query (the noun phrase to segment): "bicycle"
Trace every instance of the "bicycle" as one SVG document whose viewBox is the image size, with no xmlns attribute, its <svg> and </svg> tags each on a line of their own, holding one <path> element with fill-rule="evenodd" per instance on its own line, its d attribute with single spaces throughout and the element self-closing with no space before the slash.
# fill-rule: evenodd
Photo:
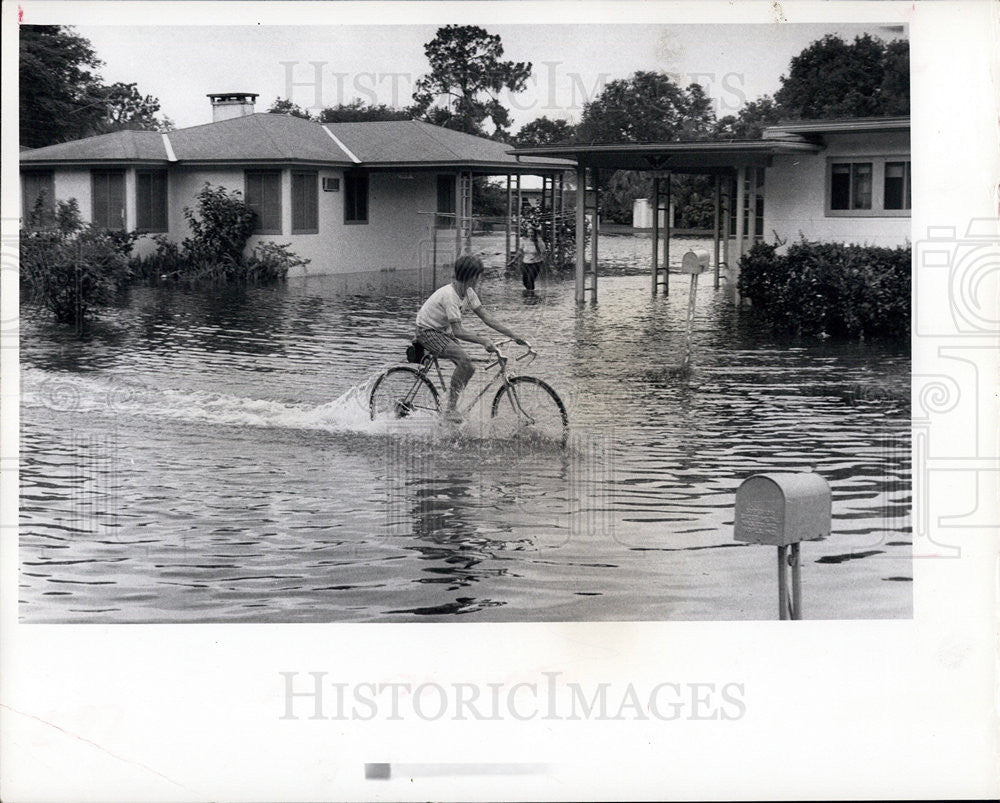
<svg viewBox="0 0 1000 803">
<path fill-rule="evenodd" d="M 472 400 L 460 409 L 463 417 L 496 386 L 500 386 L 492 400 L 490 412 L 495 427 L 502 432 L 510 431 L 539 435 L 564 443 L 568 436 L 568 414 L 560 397 L 546 382 L 535 377 L 516 374 L 507 366 L 511 360 L 498 347 L 513 341 L 506 339 L 494 344 L 496 350 L 488 360 L 473 360 L 485 364 L 479 370 L 484 372 L 498 371 Z M 373 383 L 369 399 L 371 420 L 387 416 L 394 420 L 440 414 L 440 395 L 448 391 L 437 356 L 427 353 L 416 368 L 413 364 L 397 365 L 384 370 Z M 514 363 L 527 358 L 531 362 L 539 355 L 529 346 L 525 353 L 513 358 Z M 439 385 L 434 384 L 432 370 L 436 373 Z"/>
</svg>

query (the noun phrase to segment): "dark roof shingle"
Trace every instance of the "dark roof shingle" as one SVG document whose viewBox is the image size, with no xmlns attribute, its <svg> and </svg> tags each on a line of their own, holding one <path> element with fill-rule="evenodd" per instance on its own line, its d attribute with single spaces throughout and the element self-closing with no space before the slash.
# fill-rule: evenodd
<svg viewBox="0 0 1000 803">
<path fill-rule="evenodd" d="M 288 115 L 257 113 L 251 115 L 168 132 L 166 136 L 174 156 L 168 154 L 162 133 L 145 131 L 120 131 L 21 153 L 21 163 L 119 162 L 137 160 L 230 163 L 263 162 L 305 162 L 347 166 L 354 164 L 352 154 L 364 165 L 372 168 L 397 166 L 418 167 L 424 165 L 525 170 L 531 167 L 564 169 L 572 166 L 571 162 L 542 158 L 518 160 L 508 153 L 510 145 L 413 120 L 323 124 Z"/>
<path fill-rule="evenodd" d="M 561 164 L 560 160 L 544 159 L 527 159 L 519 161 L 508 152 L 512 147 L 508 144 L 414 120 L 346 123 L 329 123 L 324 125 L 362 162 L 373 166 L 380 165 L 458 164 L 472 166 L 507 166 L 512 167 L 531 165 L 570 168 L 572 163 Z"/>
<path fill-rule="evenodd" d="M 313 122 L 289 115 L 258 113 L 250 115 L 170 132 L 169 138 L 177 159 L 181 161 L 302 161 L 349 165 L 351 161 L 321 127 Z"/>
<path fill-rule="evenodd" d="M 166 161 L 168 157 L 160 132 L 123 130 L 34 149 L 20 153 L 20 162 L 25 163 L 51 161 L 59 161 L 64 162 L 158 160 Z"/>
</svg>

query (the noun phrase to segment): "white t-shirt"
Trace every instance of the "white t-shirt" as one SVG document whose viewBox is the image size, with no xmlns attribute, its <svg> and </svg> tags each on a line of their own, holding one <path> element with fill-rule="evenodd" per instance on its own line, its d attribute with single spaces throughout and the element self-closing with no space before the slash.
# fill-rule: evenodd
<svg viewBox="0 0 1000 803">
<path fill-rule="evenodd" d="M 453 285 L 449 283 L 435 291 L 422 306 L 417 315 L 416 323 L 418 327 L 438 330 L 451 333 L 453 324 L 461 321 L 462 313 L 468 311 L 474 311 L 483 307 L 476 293 L 471 287 L 466 289 L 465 299 L 460 298 Z"/>
</svg>

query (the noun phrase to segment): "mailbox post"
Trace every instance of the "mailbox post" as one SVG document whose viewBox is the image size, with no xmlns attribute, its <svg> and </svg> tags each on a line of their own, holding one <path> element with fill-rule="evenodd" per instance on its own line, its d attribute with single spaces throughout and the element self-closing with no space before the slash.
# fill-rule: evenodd
<svg viewBox="0 0 1000 803">
<path fill-rule="evenodd" d="M 685 370 L 689 367 L 691 360 L 691 339 L 693 319 L 695 310 L 698 279 L 700 274 L 707 271 L 709 266 L 709 255 L 708 250 L 700 247 L 688 250 L 682 257 L 681 266 L 681 273 L 691 274 L 691 279 L 686 327 L 685 355 L 682 366 Z"/>
<path fill-rule="evenodd" d="M 832 496 L 828 483 L 816 473 L 766 473 L 752 476 L 742 483 L 736 493 L 736 507 L 734 529 L 734 540 L 776 546 L 778 555 L 779 619 L 801 619 L 801 577 L 800 542 L 804 540 L 818 540 L 829 536 L 831 528 Z M 791 567 L 791 595 L 789 595 L 788 568 Z"/>
</svg>

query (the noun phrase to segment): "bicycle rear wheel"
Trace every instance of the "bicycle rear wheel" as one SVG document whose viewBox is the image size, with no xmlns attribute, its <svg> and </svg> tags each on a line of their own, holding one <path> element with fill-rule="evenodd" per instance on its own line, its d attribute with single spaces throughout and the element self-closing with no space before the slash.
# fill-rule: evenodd
<svg viewBox="0 0 1000 803">
<path fill-rule="evenodd" d="M 493 400 L 492 411 L 495 432 L 502 437 L 521 436 L 535 437 L 564 444 L 568 437 L 568 416 L 562 401 L 553 389 L 543 381 L 528 375 L 511 378 L 509 385 L 500 389 Z"/>
<path fill-rule="evenodd" d="M 438 392 L 434 385 L 414 367 L 398 366 L 387 370 L 378 377 L 373 386 L 370 396 L 370 416 L 372 420 L 386 418 L 393 420 L 404 418 L 437 415 L 439 408 Z"/>
</svg>

